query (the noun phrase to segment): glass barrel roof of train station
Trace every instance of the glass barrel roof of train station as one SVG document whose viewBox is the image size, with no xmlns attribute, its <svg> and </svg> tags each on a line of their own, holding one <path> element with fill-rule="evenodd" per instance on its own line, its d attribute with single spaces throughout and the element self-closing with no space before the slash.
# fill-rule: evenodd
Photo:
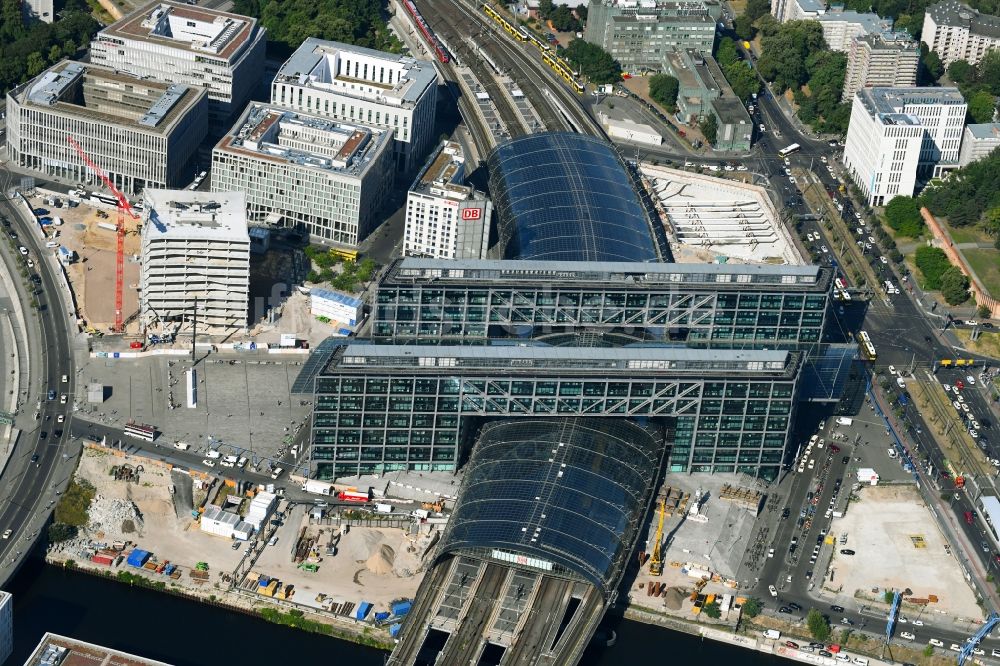
<svg viewBox="0 0 1000 666">
<path fill-rule="evenodd" d="M 498 218 L 498 230 L 508 259 L 536 260 L 653 262 L 662 260 L 648 210 L 641 198 L 638 187 L 621 157 L 603 140 L 572 133 L 540 133 L 515 139 L 497 146 L 488 158 L 491 191 Z"/>
</svg>

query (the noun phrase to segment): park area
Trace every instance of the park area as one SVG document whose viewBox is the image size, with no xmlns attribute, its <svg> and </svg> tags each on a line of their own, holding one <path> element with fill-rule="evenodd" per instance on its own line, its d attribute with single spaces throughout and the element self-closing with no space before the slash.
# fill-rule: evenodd
<svg viewBox="0 0 1000 666">
<path fill-rule="evenodd" d="M 1000 298 L 1000 251 L 992 248 L 980 248 L 974 249 L 964 249 L 960 250 L 971 268 L 987 291 L 995 298 Z"/>
</svg>

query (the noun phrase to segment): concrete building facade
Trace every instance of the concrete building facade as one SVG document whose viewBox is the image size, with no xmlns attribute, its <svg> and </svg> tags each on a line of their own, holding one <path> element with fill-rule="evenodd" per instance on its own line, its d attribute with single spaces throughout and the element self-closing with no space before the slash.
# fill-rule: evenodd
<svg viewBox="0 0 1000 666">
<path fill-rule="evenodd" d="M 821 25 L 825 41 L 831 50 L 843 52 L 849 51 L 852 42 L 855 38 L 892 31 L 894 20 L 880 17 L 876 14 L 868 12 L 864 13 L 848 10 L 840 10 L 827 12 L 814 17 Z"/>
<path fill-rule="evenodd" d="M 493 204 L 484 193 L 464 184 L 464 159 L 460 144 L 448 141 L 442 144 L 433 154 L 408 191 L 405 221 L 403 255 L 450 259 L 478 259 L 484 257 L 488 248 Z"/>
<path fill-rule="evenodd" d="M 919 44 L 906 33 L 885 32 L 855 37 L 852 41 L 848 53 L 848 62 L 842 101 L 849 102 L 853 100 L 856 93 L 863 88 L 874 87 L 911 87 L 916 85 L 920 54 Z"/>
<path fill-rule="evenodd" d="M 13 650 L 14 635 L 13 616 L 13 599 L 11 594 L 4 591 L 0 591 L 0 663 L 4 663 L 10 656 Z"/>
<path fill-rule="evenodd" d="M 753 133 L 753 124 L 742 101 L 736 97 L 715 59 L 708 53 L 702 53 L 694 49 L 687 49 L 666 54 L 662 62 L 663 69 L 679 80 L 677 119 L 688 124 L 696 124 L 702 116 L 714 115 L 717 123 L 717 139 L 714 147 L 719 150 L 745 151 L 750 149 Z"/>
<path fill-rule="evenodd" d="M 45 176 L 56 176 L 75 182 L 101 186 L 101 182 L 66 138 L 71 136 L 90 158 L 99 164 L 119 189 L 128 194 L 136 194 L 144 189 L 179 186 L 189 173 L 191 160 L 207 131 L 207 94 L 205 90 L 181 84 L 168 84 L 141 79 L 99 66 L 64 60 L 27 83 L 8 91 L 6 111 L 8 155 L 14 164 Z"/>
<path fill-rule="evenodd" d="M 390 131 L 393 135 L 397 169 L 403 172 L 420 164 L 435 141 L 434 129 L 437 95 L 437 73 L 432 63 L 351 45 L 308 38 L 280 68 L 271 86 L 271 104 L 303 113 Z"/>
<path fill-rule="evenodd" d="M 625 70 L 635 72 L 644 70 L 659 71 L 664 57 L 668 52 L 690 49 L 710 55 L 714 48 L 717 22 L 720 15 L 716 5 L 695 1 L 633 0 L 596 0 L 589 6 L 584 38 L 589 42 L 600 46 L 619 62 Z"/>
<path fill-rule="evenodd" d="M 144 197 L 140 279 L 140 318 L 146 332 L 173 332 L 196 317 L 199 329 L 220 333 L 246 329 L 248 322 L 250 243 L 247 226 L 245 195 L 241 192 L 220 193 L 183 190 L 146 190 Z"/>
<path fill-rule="evenodd" d="M 885 205 L 896 195 L 912 196 L 918 184 L 958 166 L 959 152 L 967 105 L 957 88 L 914 88 L 866 88 L 859 91 L 854 99 L 843 159 L 845 166 L 865 195 L 871 206 Z"/>
<path fill-rule="evenodd" d="M 278 226 L 303 228 L 315 242 L 354 249 L 378 225 L 378 215 L 393 181 L 391 133 L 272 106 L 252 103 L 230 131 L 213 149 L 213 190 L 245 192 L 249 220 Z"/>
<path fill-rule="evenodd" d="M 208 93 L 210 123 L 219 130 L 227 129 L 234 115 L 242 110 L 260 83 L 265 58 L 266 32 L 256 19 L 170 0 L 155 0 L 100 31 L 91 42 L 91 61 L 136 76 L 206 88 Z"/>
<path fill-rule="evenodd" d="M 921 35 L 921 41 L 938 54 L 946 67 L 956 60 L 965 60 L 975 66 L 987 51 L 1000 46 L 1000 17 L 981 14 L 980 12 L 956 0 L 944 0 L 926 8 Z"/>
<path fill-rule="evenodd" d="M 1000 123 L 987 123 L 985 124 L 970 124 L 965 127 L 959 157 L 959 167 L 963 167 L 988 155 L 1000 146 Z"/>
</svg>

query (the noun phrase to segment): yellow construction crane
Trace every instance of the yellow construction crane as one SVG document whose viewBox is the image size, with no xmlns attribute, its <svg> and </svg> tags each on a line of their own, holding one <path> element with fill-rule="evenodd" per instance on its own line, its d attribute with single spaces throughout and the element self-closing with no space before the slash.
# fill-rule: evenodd
<svg viewBox="0 0 1000 666">
<path fill-rule="evenodd" d="M 665 500 L 661 498 L 658 525 L 655 537 L 655 541 L 650 562 L 650 574 L 656 576 L 661 575 L 663 570 L 662 548 L 661 546 L 664 520 L 665 516 Z"/>
</svg>

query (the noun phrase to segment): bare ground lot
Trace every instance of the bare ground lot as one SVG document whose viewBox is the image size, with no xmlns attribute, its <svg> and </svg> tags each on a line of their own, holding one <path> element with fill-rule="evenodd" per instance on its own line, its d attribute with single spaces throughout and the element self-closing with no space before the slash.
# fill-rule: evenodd
<svg viewBox="0 0 1000 666">
<path fill-rule="evenodd" d="M 837 545 L 831 568 L 834 573 L 834 581 L 825 583 L 825 589 L 839 592 L 840 604 L 853 606 L 856 599 L 882 600 L 883 589 L 912 590 L 912 597 L 923 598 L 936 595 L 940 601 L 926 605 L 926 612 L 945 613 L 954 617 L 981 618 L 982 613 L 956 559 L 946 547 L 946 541 L 916 489 L 910 486 L 861 487 L 858 493 L 860 500 L 852 503 L 844 518 L 833 520 L 830 535 L 848 534 L 846 546 Z M 912 616 L 920 609 L 904 602 L 904 613 Z M 855 550 L 854 556 L 840 555 L 840 548 Z"/>
</svg>

